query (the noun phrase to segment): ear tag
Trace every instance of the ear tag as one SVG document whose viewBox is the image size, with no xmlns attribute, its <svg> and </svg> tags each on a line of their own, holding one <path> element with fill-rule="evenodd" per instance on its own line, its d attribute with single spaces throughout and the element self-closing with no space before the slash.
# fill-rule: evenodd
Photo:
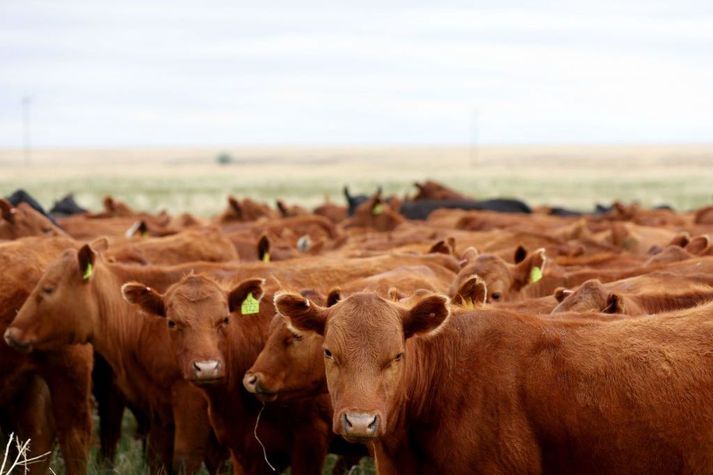
<svg viewBox="0 0 713 475">
<path fill-rule="evenodd" d="M 246 315 L 257 314 L 259 311 L 259 301 L 253 297 L 253 293 L 249 293 L 241 305 L 241 314 Z"/>
<path fill-rule="evenodd" d="M 543 274 L 541 268 L 537 266 L 535 266 L 531 269 L 530 276 L 530 283 L 535 283 L 541 280 L 543 276 Z"/>
<path fill-rule="evenodd" d="M 265 252 L 262 258 L 262 262 L 265 263 L 269 263 L 270 261 L 270 254 L 269 252 Z"/>
<path fill-rule="evenodd" d="M 91 277 L 93 273 L 93 265 L 92 263 L 88 263 L 88 264 L 85 271 L 83 275 L 83 279 L 86 281 L 88 281 Z"/>
<path fill-rule="evenodd" d="M 372 215 L 378 215 L 382 214 L 384 210 L 384 206 L 383 203 L 377 203 L 372 209 Z"/>
</svg>

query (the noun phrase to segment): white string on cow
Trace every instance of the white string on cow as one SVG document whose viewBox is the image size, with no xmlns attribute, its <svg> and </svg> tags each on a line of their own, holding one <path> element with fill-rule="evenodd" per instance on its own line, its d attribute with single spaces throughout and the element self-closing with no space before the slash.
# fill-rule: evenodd
<svg viewBox="0 0 713 475">
<path fill-rule="evenodd" d="M 257 416 L 255 425 L 253 433 L 255 438 L 258 442 L 262 448 L 264 460 L 273 472 L 277 471 L 275 467 L 272 465 L 268 459 L 266 449 L 264 445 L 260 439 L 257 433 L 258 426 L 259 424 L 260 418 L 265 408 L 264 402 Z"/>
</svg>

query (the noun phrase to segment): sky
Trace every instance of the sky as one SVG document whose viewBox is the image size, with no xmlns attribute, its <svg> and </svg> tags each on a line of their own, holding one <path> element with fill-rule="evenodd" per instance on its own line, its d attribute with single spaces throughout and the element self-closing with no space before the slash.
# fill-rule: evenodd
<svg viewBox="0 0 713 475">
<path fill-rule="evenodd" d="M 713 143 L 713 1 L 659 2 L 655 0 L 513 2 L 388 0 L 338 1 L 172 1 L 0 0 L 0 148 L 21 148 L 24 139 L 22 97 L 30 97 L 30 135 L 34 147 L 114 147 L 171 146 L 399 144 L 682 143 Z"/>
</svg>

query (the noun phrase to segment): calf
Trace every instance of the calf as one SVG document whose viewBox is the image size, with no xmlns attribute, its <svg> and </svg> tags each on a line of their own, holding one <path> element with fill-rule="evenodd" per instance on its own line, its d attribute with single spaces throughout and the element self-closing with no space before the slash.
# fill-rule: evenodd
<svg viewBox="0 0 713 475">
<path fill-rule="evenodd" d="M 379 473 L 549 473 L 575 470 L 579 473 L 706 473 L 713 464 L 713 453 L 708 449 L 713 440 L 713 365 L 711 305 L 676 313 L 610 322 L 561 320 L 551 321 L 529 315 L 495 311 L 480 311 L 451 318 L 447 298 L 437 295 L 427 296 L 408 309 L 370 293 L 356 294 L 328 309 L 317 305 L 298 294 L 282 293 L 275 296 L 276 307 L 298 331 L 324 334 L 323 349 L 328 386 L 334 409 L 333 428 L 336 433 L 371 444 Z"/>
</svg>

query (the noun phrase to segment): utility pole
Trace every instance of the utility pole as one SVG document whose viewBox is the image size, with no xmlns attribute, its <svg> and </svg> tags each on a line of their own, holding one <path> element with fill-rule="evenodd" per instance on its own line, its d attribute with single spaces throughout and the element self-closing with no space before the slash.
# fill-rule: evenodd
<svg viewBox="0 0 713 475">
<path fill-rule="evenodd" d="M 473 107 L 471 113 L 471 122 L 469 155 L 469 159 L 470 167 L 476 167 L 478 160 L 478 129 L 479 111 L 477 107 Z"/>
<path fill-rule="evenodd" d="M 31 157 L 31 147 L 30 124 L 30 116 L 31 98 L 27 95 L 22 98 L 23 118 L 23 148 L 25 165 L 29 165 Z"/>
</svg>

